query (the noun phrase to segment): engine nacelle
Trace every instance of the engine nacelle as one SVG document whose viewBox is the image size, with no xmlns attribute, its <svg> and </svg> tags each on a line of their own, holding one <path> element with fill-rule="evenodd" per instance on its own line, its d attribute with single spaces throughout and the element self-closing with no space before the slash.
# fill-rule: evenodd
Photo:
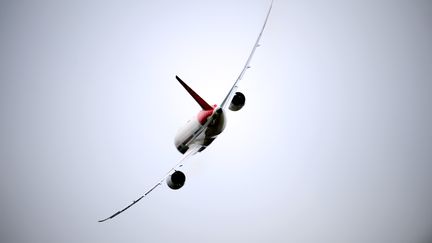
<svg viewBox="0 0 432 243">
<path fill-rule="evenodd" d="M 245 104 L 245 96 L 244 94 L 240 92 L 236 92 L 229 106 L 229 109 L 232 111 L 237 111 L 241 109 Z"/>
<path fill-rule="evenodd" d="M 186 177 L 184 173 L 180 171 L 176 171 L 168 177 L 166 181 L 168 186 L 172 189 L 175 190 L 180 189 L 185 183 Z"/>
</svg>

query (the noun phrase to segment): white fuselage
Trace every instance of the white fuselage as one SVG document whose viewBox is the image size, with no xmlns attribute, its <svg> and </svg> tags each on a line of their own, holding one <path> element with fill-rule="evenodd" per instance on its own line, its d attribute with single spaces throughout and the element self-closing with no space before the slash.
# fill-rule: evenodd
<svg viewBox="0 0 432 243">
<path fill-rule="evenodd" d="M 182 127 L 178 131 L 175 137 L 174 142 L 176 147 L 180 153 L 185 153 L 188 149 L 190 144 L 197 144 L 202 146 L 199 152 L 203 150 L 224 130 L 226 123 L 225 112 L 220 108 L 215 108 L 214 110 L 203 115 L 203 110 L 196 116 L 192 118 Z"/>
</svg>

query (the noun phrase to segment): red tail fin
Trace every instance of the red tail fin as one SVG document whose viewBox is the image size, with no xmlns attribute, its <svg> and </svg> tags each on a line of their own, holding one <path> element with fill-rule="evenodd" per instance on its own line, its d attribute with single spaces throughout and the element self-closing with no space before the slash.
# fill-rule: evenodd
<svg viewBox="0 0 432 243">
<path fill-rule="evenodd" d="M 193 90 L 177 76 L 176 77 L 176 78 L 180 83 L 187 91 L 197 102 L 201 107 L 204 110 L 213 110 L 213 107 L 211 106 L 203 99 Z"/>
</svg>

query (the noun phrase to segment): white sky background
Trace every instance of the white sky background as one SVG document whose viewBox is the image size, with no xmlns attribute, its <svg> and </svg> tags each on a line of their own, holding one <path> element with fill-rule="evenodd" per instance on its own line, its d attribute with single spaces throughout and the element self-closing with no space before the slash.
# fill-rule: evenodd
<svg viewBox="0 0 432 243">
<path fill-rule="evenodd" d="M 186 186 L 175 192 L 164 185 L 138 204 L 113 220 L 100 224 L 98 220 L 125 206 L 153 185 L 180 156 L 172 142 L 178 128 L 200 109 L 175 79 L 176 73 L 210 103 L 220 103 L 244 64 L 265 17 L 269 1 L 92 1 L 59 2 L 55 1 L 3 1 L 0 5 L 0 242 L 358 242 L 429 243 L 432 226 L 432 112 L 431 108 L 432 74 L 432 3 L 425 1 L 276 1 L 261 44 L 240 86 L 247 99 L 245 108 L 238 112 L 229 112 L 226 130 L 208 149 L 188 161 Z"/>
</svg>

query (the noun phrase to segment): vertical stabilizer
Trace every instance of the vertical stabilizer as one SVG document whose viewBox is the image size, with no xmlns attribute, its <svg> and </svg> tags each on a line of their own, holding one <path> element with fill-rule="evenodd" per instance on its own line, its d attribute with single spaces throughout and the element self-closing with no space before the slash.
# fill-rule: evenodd
<svg viewBox="0 0 432 243">
<path fill-rule="evenodd" d="M 187 91 L 195 100 L 200 106 L 203 110 L 213 110 L 213 107 L 211 106 L 203 99 L 193 90 L 184 82 L 177 76 L 176 77 L 176 78 L 180 83 Z"/>
</svg>

